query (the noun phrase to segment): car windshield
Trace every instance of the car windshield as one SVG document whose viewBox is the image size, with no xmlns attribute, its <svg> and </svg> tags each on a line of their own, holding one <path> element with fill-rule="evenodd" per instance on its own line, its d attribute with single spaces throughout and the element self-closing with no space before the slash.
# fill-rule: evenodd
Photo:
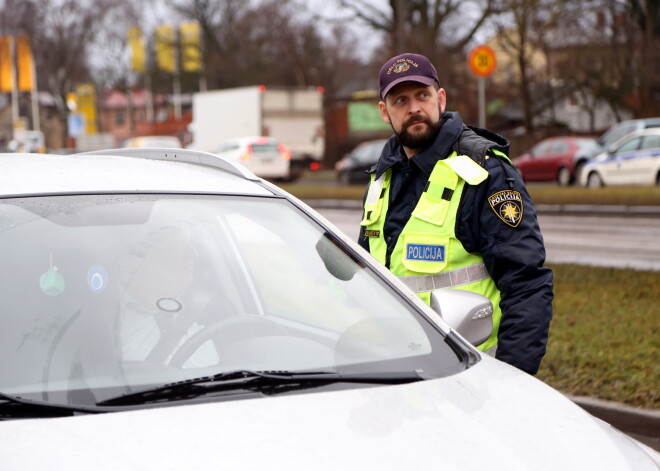
<svg viewBox="0 0 660 471">
<path fill-rule="evenodd" d="M 145 387 L 236 370 L 280 371 L 385 372 L 416 370 L 432 377 L 452 374 L 465 368 L 463 354 L 413 305 L 387 287 L 386 282 L 324 228 L 285 199 L 276 198 L 200 195 L 81 195 L 0 199 L 0 250 L 4 266 L 0 278 L 0 311 L 2 316 L 0 392 L 52 403 L 86 405 Z"/>
</svg>

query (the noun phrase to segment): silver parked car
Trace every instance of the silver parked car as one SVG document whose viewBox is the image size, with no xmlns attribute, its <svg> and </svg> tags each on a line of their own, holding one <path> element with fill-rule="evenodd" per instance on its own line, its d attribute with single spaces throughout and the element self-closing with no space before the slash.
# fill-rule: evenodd
<svg viewBox="0 0 660 471">
<path fill-rule="evenodd" d="M 611 146 L 609 151 L 600 154 L 584 166 L 581 176 L 581 185 L 593 188 L 614 185 L 660 185 L 660 127 L 637 131 L 627 135 Z"/>
<path fill-rule="evenodd" d="M 367 253 L 303 203 L 235 163 L 210 154 L 178 149 L 126 149 L 71 155 L 0 154 L 0 300 L 0 363 L 0 468 L 4 470 L 253 470 L 257 469 L 328 470 L 346 469 L 575 470 L 658 470 L 659 454 L 592 416 L 544 383 L 473 348 L 468 341 L 479 342 L 491 332 L 490 304 L 480 296 L 460 290 L 441 290 L 433 294 L 437 312 L 424 304 Z"/>
</svg>

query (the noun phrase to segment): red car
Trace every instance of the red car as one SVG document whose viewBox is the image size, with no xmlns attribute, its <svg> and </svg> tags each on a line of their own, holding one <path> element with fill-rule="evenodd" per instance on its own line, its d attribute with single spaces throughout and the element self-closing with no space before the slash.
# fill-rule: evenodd
<svg viewBox="0 0 660 471">
<path fill-rule="evenodd" d="M 513 162 L 525 181 L 555 181 L 561 186 L 566 186 L 575 182 L 580 169 L 600 148 L 595 138 L 583 137 L 561 136 L 542 140 L 526 153 L 513 159 Z"/>
</svg>

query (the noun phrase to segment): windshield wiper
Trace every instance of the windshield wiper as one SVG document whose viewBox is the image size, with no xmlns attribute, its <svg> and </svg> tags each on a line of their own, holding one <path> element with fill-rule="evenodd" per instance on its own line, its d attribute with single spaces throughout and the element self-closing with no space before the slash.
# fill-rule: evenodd
<svg viewBox="0 0 660 471">
<path fill-rule="evenodd" d="M 26 399 L 0 392 L 0 420 L 9 418 L 26 417 L 56 417 L 71 416 L 77 413 L 96 413 L 109 412 L 106 410 L 100 409 L 94 406 L 80 406 L 64 404 L 50 403 L 41 401 Z"/>
<path fill-rule="evenodd" d="M 357 373 L 344 374 L 320 371 L 316 372 L 305 372 L 237 370 L 167 384 L 137 392 L 126 394 L 99 402 L 97 406 L 119 406 L 151 403 L 155 402 L 184 400 L 191 399 L 211 393 L 243 391 L 258 392 L 262 394 L 275 394 L 303 388 L 317 387 L 334 383 L 401 384 L 425 380 L 420 371 Z"/>
</svg>

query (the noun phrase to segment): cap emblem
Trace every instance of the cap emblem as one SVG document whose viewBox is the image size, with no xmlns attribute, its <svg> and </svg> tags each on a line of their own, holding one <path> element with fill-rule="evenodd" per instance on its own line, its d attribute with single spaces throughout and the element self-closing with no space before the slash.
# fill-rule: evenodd
<svg viewBox="0 0 660 471">
<path fill-rule="evenodd" d="M 388 76 L 391 72 L 397 73 L 401 73 L 405 72 L 409 70 L 411 65 L 415 67 L 419 67 L 419 64 L 410 59 L 406 58 L 400 58 L 393 64 L 390 67 L 387 71 Z"/>
<path fill-rule="evenodd" d="M 406 71 L 409 70 L 410 67 L 408 63 L 402 62 L 404 63 L 398 63 L 394 65 L 393 72 L 396 73 L 401 73 Z"/>
</svg>

